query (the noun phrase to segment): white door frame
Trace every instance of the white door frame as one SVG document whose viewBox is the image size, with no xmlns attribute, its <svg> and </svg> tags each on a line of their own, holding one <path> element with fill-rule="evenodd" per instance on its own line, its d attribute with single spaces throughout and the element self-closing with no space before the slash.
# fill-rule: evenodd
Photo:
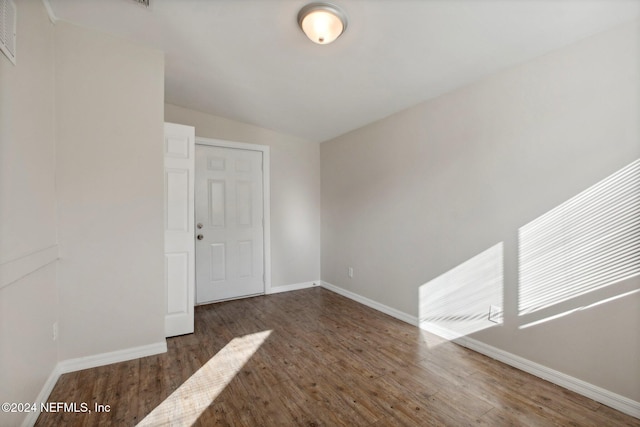
<svg viewBox="0 0 640 427">
<path fill-rule="evenodd" d="M 271 294 L 271 259 L 270 218 L 270 147 L 265 145 L 238 142 L 216 139 L 200 137 L 195 137 L 195 144 L 199 145 L 229 148 L 262 152 L 263 158 L 263 210 L 264 226 L 263 230 L 264 236 L 263 242 L 264 246 L 263 250 L 264 258 L 264 294 Z"/>
</svg>

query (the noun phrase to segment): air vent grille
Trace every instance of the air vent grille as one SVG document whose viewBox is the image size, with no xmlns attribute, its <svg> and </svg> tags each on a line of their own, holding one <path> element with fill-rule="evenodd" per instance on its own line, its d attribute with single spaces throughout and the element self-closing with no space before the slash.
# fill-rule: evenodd
<svg viewBox="0 0 640 427">
<path fill-rule="evenodd" d="M 0 49 L 15 65 L 16 59 L 16 22 L 17 12 L 15 4 L 12 0 L 0 0 Z"/>
</svg>

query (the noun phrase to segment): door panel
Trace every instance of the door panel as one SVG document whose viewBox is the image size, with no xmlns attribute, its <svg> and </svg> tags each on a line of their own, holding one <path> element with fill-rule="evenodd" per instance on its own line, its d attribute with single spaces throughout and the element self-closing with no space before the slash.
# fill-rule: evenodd
<svg viewBox="0 0 640 427">
<path fill-rule="evenodd" d="M 225 228 L 226 194 L 226 190 L 225 181 L 221 180 L 208 180 L 209 190 L 208 209 L 209 225 L 213 227 Z"/>
<path fill-rule="evenodd" d="M 195 134 L 194 127 L 165 123 L 164 167 L 165 183 L 165 283 L 166 295 L 165 318 L 165 337 L 190 333 L 194 332 L 195 255 L 195 248 L 193 240 L 194 226 L 194 173 L 195 151 Z"/>
<path fill-rule="evenodd" d="M 226 280 L 226 261 L 225 257 L 226 249 L 224 243 L 215 243 L 209 245 L 210 251 L 210 275 L 209 280 L 217 282 Z"/>
<path fill-rule="evenodd" d="M 167 285 L 168 291 L 167 314 L 173 315 L 182 313 L 188 311 L 188 293 L 183 284 L 188 282 L 189 271 L 189 258 L 188 253 L 173 253 L 165 254 Z"/>
<path fill-rule="evenodd" d="M 263 190 L 262 152 L 257 151 L 196 145 L 196 221 L 199 227 L 196 231 L 202 240 L 196 240 L 196 302 L 201 303 L 217 301 L 264 293 L 264 235 L 262 214 L 263 210 Z"/>
<path fill-rule="evenodd" d="M 190 196 L 189 191 L 189 178 L 188 180 L 189 171 L 184 169 L 166 169 L 165 170 L 165 193 L 166 207 L 165 212 L 166 218 L 166 231 L 189 232 L 189 200 Z"/>
</svg>

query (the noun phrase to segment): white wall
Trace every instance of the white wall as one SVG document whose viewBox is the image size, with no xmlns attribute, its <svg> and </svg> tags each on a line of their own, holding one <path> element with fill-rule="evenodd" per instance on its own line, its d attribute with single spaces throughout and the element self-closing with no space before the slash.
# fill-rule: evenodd
<svg viewBox="0 0 640 427">
<path fill-rule="evenodd" d="M 164 54 L 107 35 L 58 21 L 55 30 L 56 56 L 55 60 L 58 217 L 60 256 L 58 281 L 60 290 L 60 360 L 69 359 L 164 342 L 163 189 L 163 142 Z"/>
<path fill-rule="evenodd" d="M 320 163 L 319 144 L 310 142 L 255 126 L 169 104 L 165 104 L 165 121 L 195 126 L 196 136 L 267 145 L 270 147 L 271 171 L 271 229 L 272 287 L 291 285 L 319 280 L 320 276 Z"/>
<path fill-rule="evenodd" d="M 17 30 L 17 66 L 13 65 L 4 55 L 0 55 L 0 384 L 0 402 L 29 402 L 35 399 L 57 362 L 57 343 L 52 340 L 52 325 L 57 320 L 58 304 L 56 273 L 55 256 L 56 248 L 54 100 L 54 85 L 53 81 L 54 59 L 53 27 L 41 2 L 19 0 Z M 0 412 L 0 426 L 20 424 L 23 414 L 9 414 Z M 37 252 L 52 247 L 54 255 L 45 261 L 38 259 Z"/>
<path fill-rule="evenodd" d="M 640 157 L 640 23 L 634 22 L 603 33 L 404 111 L 321 145 L 322 207 L 322 280 L 417 317 L 419 287 L 497 244 L 504 244 L 504 326 L 485 329 L 471 337 L 640 402 L 640 296 L 639 292 L 524 329 L 517 309 L 518 287 L 518 232 L 519 228 Z M 640 289 L 640 281 L 637 277 L 607 289 L 598 301 L 626 290 Z M 589 297 L 575 299 L 573 308 L 582 308 L 596 301 Z M 354 267 L 354 279 L 347 278 L 347 267 Z"/>
</svg>

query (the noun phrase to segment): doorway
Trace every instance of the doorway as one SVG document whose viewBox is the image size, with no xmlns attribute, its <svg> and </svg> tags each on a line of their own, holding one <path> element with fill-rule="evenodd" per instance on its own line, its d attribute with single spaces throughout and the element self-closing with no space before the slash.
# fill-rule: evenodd
<svg viewBox="0 0 640 427">
<path fill-rule="evenodd" d="M 270 288 L 269 217 L 269 179 L 268 171 L 269 149 L 265 146 L 202 138 L 197 138 L 195 152 L 195 218 L 196 304 L 202 304 L 263 294 Z"/>
</svg>

